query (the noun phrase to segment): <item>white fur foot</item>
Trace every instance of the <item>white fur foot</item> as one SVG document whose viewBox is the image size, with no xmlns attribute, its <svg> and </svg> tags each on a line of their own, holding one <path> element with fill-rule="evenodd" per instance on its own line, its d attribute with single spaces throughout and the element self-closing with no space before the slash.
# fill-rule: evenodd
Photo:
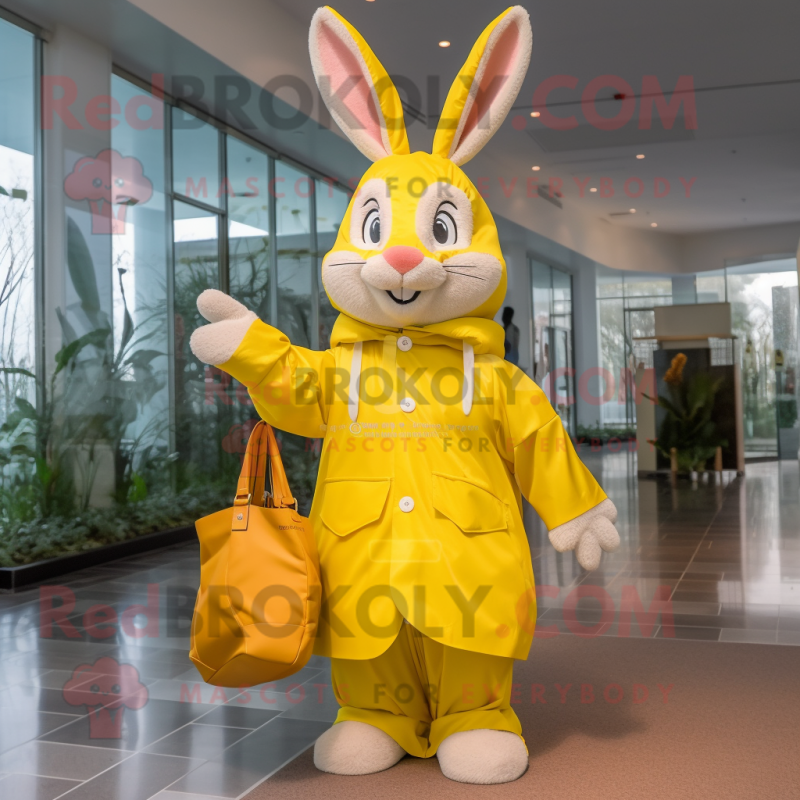
<svg viewBox="0 0 800 800">
<path fill-rule="evenodd" d="M 335 725 L 318 738 L 314 747 L 314 764 L 321 771 L 342 775 L 364 775 L 382 771 L 391 767 L 407 754 L 390 736 L 374 726 L 356 721 L 346 720 Z"/>
<path fill-rule="evenodd" d="M 437 755 L 442 772 L 449 779 L 463 783 L 478 784 L 496 784 L 514 781 L 524 774 L 528 766 L 528 755 L 522 739 L 512 732 L 480 729 L 455 733 L 446 738 L 438 747 Z"/>
</svg>

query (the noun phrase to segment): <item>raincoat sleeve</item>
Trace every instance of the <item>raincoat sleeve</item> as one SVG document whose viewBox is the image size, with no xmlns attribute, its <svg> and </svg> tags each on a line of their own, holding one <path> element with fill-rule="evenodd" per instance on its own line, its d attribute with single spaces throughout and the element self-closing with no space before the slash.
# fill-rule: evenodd
<svg viewBox="0 0 800 800">
<path fill-rule="evenodd" d="M 581 515 L 606 499 L 605 493 L 578 456 L 570 438 L 544 393 L 525 373 L 507 362 L 503 362 L 498 371 L 499 385 L 497 391 L 502 407 L 498 411 L 503 438 L 501 449 L 524 497 L 530 502 L 550 530 Z"/>
<path fill-rule="evenodd" d="M 334 359 L 331 351 L 316 351 L 293 345 L 283 333 L 260 320 L 255 320 L 231 358 L 219 367 L 246 387 L 260 417 L 277 428 L 294 434 L 311 438 L 322 438 L 327 424 L 327 409 L 324 387 L 325 376 L 333 373 Z"/>
</svg>

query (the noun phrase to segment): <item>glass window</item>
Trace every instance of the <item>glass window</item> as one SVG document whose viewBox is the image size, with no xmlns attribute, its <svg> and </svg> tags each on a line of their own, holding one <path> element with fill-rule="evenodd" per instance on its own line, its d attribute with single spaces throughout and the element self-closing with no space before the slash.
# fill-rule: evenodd
<svg viewBox="0 0 800 800">
<path fill-rule="evenodd" d="M 330 345 L 330 336 L 333 325 L 339 313 L 333 308 L 324 289 L 321 274 L 322 259 L 332 248 L 338 235 L 339 228 L 345 215 L 351 195 L 328 182 L 318 181 L 315 192 L 316 204 L 316 214 L 319 284 L 319 349 L 327 349 Z"/>
<path fill-rule="evenodd" d="M 554 325 L 572 330 L 572 279 L 570 275 L 561 271 L 556 269 L 552 269 L 552 283 L 553 299 L 552 316 Z"/>
<path fill-rule="evenodd" d="M 534 379 L 540 383 L 549 372 L 550 357 L 547 330 L 550 324 L 550 314 L 552 303 L 552 291 L 550 267 L 540 262 L 532 260 L 533 321 L 534 325 Z"/>
<path fill-rule="evenodd" d="M 173 107 L 172 112 L 172 127 L 173 191 L 178 194 L 197 199 L 209 205 L 222 208 L 226 194 L 226 186 L 221 184 L 219 143 L 220 133 L 216 128 L 182 109 Z"/>
<path fill-rule="evenodd" d="M 167 289 L 167 253 L 166 206 L 164 179 L 165 142 L 163 124 L 150 128 L 132 127 L 123 114 L 112 132 L 111 178 L 118 210 L 114 213 L 117 224 L 112 240 L 113 317 L 114 347 L 120 367 L 119 385 L 129 409 L 115 455 L 115 497 L 122 504 L 162 488 L 167 474 L 170 437 Z M 163 120 L 163 102 L 117 76 L 112 76 L 112 95 L 124 109 L 132 102 L 149 105 L 152 118 Z"/>
<path fill-rule="evenodd" d="M 310 223 L 310 199 L 313 193 L 314 179 L 279 160 L 276 164 L 275 190 L 277 251 L 278 316 L 277 325 L 295 345 L 311 348 L 316 337 L 312 334 L 312 298 L 313 262 Z"/>
<path fill-rule="evenodd" d="M 4 427 L 11 417 L 19 417 L 21 402 L 35 403 L 35 369 L 34 262 L 34 202 L 35 196 L 34 173 L 34 37 L 0 19 L 0 110 L 0 248 L 0 369 L 0 422 Z M 20 463 L 9 470 L 25 469 Z"/>
<path fill-rule="evenodd" d="M 271 245 L 269 228 L 268 157 L 265 153 L 229 135 L 227 139 L 228 211 L 228 261 L 230 293 L 265 320 L 269 320 L 270 312 L 269 283 L 270 279 Z"/>
<path fill-rule="evenodd" d="M 571 275 L 531 258 L 531 276 L 533 297 L 534 347 L 534 378 L 544 390 L 569 433 L 574 435 L 576 426 L 575 407 L 575 382 L 573 356 L 572 285 Z"/>
<path fill-rule="evenodd" d="M 725 302 L 727 298 L 725 286 L 725 269 L 698 273 L 696 276 L 697 303 Z"/>
<path fill-rule="evenodd" d="M 619 270 L 609 268 L 602 266 L 598 266 L 596 271 L 597 291 L 598 298 L 605 297 L 622 297 L 624 293 L 623 286 L 623 272 Z"/>
<path fill-rule="evenodd" d="M 41 482 L 35 463 L 43 455 L 42 420 L 36 398 L 35 311 L 35 238 L 34 105 L 36 73 L 34 59 L 35 43 L 32 35 L 0 20 L 0 200 L 0 531 L 42 515 Z"/>
<path fill-rule="evenodd" d="M 178 485 L 182 488 L 201 478 L 213 475 L 219 465 L 219 440 L 215 437 L 218 405 L 206 403 L 206 378 L 210 370 L 195 358 L 189 347 L 190 336 L 196 328 L 205 323 L 196 308 L 196 298 L 206 288 L 219 288 L 219 216 L 180 201 L 174 202 L 174 286 L 175 432 L 178 456 Z"/>
<path fill-rule="evenodd" d="M 601 340 L 600 344 L 601 366 L 606 379 L 594 378 L 589 382 L 589 392 L 596 397 L 602 396 L 607 386 L 607 382 L 614 381 L 614 386 L 627 367 L 626 356 L 627 348 L 626 339 L 624 302 L 622 298 L 616 299 L 603 299 L 598 304 L 598 309 Z M 627 419 L 628 410 L 625 404 L 613 401 L 604 403 L 600 406 L 602 425 L 607 426 L 624 425 L 631 422 Z"/>
<path fill-rule="evenodd" d="M 737 339 L 736 353 L 740 364 L 743 398 L 745 456 L 750 457 L 773 457 L 796 458 L 800 441 L 798 425 L 798 370 L 800 366 L 798 334 L 798 275 L 795 259 L 781 259 L 727 268 L 727 292 L 731 307 L 733 332 Z"/>
</svg>

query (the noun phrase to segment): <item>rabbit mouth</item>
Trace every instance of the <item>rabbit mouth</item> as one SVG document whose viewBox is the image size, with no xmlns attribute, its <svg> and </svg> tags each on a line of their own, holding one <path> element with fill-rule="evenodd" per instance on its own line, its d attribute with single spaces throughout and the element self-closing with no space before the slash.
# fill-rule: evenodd
<svg viewBox="0 0 800 800">
<path fill-rule="evenodd" d="M 402 305 L 406 305 L 415 301 L 421 293 L 421 290 L 414 291 L 407 289 L 399 289 L 400 297 L 399 297 L 391 290 L 386 290 L 386 294 L 397 304 Z M 412 294 L 409 298 L 405 296 L 410 293 Z"/>
</svg>

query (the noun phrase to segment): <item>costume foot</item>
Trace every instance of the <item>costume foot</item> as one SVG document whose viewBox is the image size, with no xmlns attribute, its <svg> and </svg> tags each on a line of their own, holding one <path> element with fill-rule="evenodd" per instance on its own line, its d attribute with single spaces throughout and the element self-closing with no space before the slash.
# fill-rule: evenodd
<svg viewBox="0 0 800 800">
<path fill-rule="evenodd" d="M 512 732 L 481 729 L 454 733 L 445 739 L 438 747 L 437 755 L 442 772 L 449 779 L 460 782 L 474 784 L 496 784 L 514 781 L 524 774 L 528 766 L 528 754 L 524 743 L 520 737 Z"/>
<path fill-rule="evenodd" d="M 382 771 L 391 767 L 406 755 L 405 751 L 387 734 L 376 727 L 362 722 L 346 720 L 335 725 L 323 734 L 316 742 L 314 749 L 314 764 L 321 771 L 342 775 L 364 775 Z"/>
</svg>

